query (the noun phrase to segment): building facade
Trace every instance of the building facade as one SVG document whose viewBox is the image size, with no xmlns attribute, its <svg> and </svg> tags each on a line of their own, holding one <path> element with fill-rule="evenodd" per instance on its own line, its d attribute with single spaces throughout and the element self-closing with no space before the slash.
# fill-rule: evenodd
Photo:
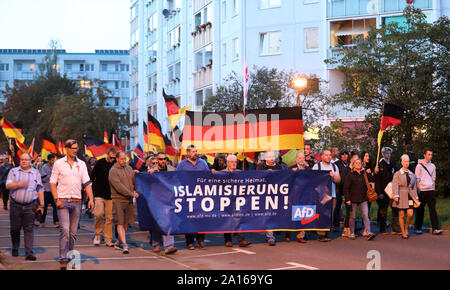
<svg viewBox="0 0 450 290">
<path fill-rule="evenodd" d="M 131 60 L 130 85 L 130 117 L 132 125 L 130 145 L 143 144 L 143 122 L 147 120 L 147 111 L 160 121 L 164 132 L 170 131 L 162 90 L 177 97 L 181 106 L 191 106 L 192 110 L 200 110 L 208 97 L 213 95 L 216 89 L 231 72 L 241 75 L 244 59 L 250 70 L 253 66 L 273 68 L 309 75 L 315 75 L 329 83 L 325 89 L 332 93 L 340 92 L 344 77 L 336 68 L 325 64 L 324 60 L 338 53 L 338 45 L 356 45 L 351 42 L 353 37 L 360 34 L 366 34 L 370 26 L 378 27 L 391 21 L 402 22 L 402 12 L 406 5 L 413 5 L 421 9 L 426 13 L 428 20 L 433 21 L 444 15 L 450 15 L 450 1 L 440 0 L 223 0 L 130 0 L 130 30 L 131 34 L 130 55 Z M 340 108 L 332 108 L 336 113 L 333 117 L 325 116 L 322 121 L 326 124 L 337 118 L 347 121 L 361 120 L 366 112 L 361 110 L 345 111 Z"/>
<path fill-rule="evenodd" d="M 96 79 L 100 81 L 103 87 L 109 89 L 112 93 L 112 97 L 108 98 L 106 102 L 106 106 L 125 114 L 129 108 L 129 83 L 130 59 L 128 50 L 97 50 L 93 53 L 69 53 L 64 50 L 58 50 L 58 58 L 57 69 L 61 74 L 65 74 L 68 78 L 77 81 L 83 87 L 88 87 L 92 85 L 90 80 Z M 39 63 L 42 63 L 45 56 L 53 51 L 44 49 L 0 49 L 0 102 L 6 102 L 1 92 L 7 86 L 12 87 L 16 84 L 27 83 L 32 82 L 37 76 Z"/>
</svg>

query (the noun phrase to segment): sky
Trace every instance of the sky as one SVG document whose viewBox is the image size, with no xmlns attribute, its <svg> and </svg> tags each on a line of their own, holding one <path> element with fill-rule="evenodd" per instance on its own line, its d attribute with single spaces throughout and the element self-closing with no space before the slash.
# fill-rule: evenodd
<svg viewBox="0 0 450 290">
<path fill-rule="evenodd" d="M 130 0 L 0 0 L 0 49 L 47 49 L 51 39 L 58 40 L 62 49 L 70 53 L 85 52 L 92 52 L 96 49 L 119 49 L 128 50 L 130 46 L 130 23 Z"/>
</svg>

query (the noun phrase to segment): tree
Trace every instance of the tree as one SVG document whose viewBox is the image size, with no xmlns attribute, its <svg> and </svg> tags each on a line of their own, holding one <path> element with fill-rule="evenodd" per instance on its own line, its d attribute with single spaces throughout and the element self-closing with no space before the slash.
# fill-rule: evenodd
<svg viewBox="0 0 450 290">
<path fill-rule="evenodd" d="M 447 172 L 450 168 L 448 162 L 449 109 L 450 105 L 448 95 L 449 58 L 448 56 L 450 27 L 448 18 L 443 17 L 434 23 L 427 23 L 425 15 L 418 9 L 408 7 L 403 11 L 406 19 L 406 27 L 402 27 L 395 23 L 391 23 L 379 29 L 372 28 L 365 39 L 360 39 L 355 49 L 345 49 L 341 59 L 330 59 L 325 62 L 332 64 L 340 64 L 338 69 L 345 74 L 342 93 L 335 96 L 334 104 L 343 104 L 351 108 L 360 107 L 367 109 L 371 114 L 367 120 L 372 122 L 375 134 L 379 129 L 383 103 L 387 102 L 395 104 L 405 109 L 404 119 L 401 125 L 388 130 L 383 138 L 383 143 L 394 147 L 399 154 L 403 152 L 405 144 L 413 144 L 420 157 L 421 151 L 425 146 L 435 147 L 435 159 L 438 168 L 445 170 L 437 177 L 441 182 L 440 191 L 448 191 L 449 179 Z M 376 134 L 370 136 L 376 139 Z"/>
<path fill-rule="evenodd" d="M 122 133 L 127 131 L 128 117 L 112 109 L 105 106 L 107 98 L 113 96 L 109 90 L 102 88 L 99 80 L 87 80 L 73 81 L 61 75 L 53 64 L 57 63 L 57 55 L 55 47 L 47 56 L 43 63 L 39 65 L 40 72 L 37 78 L 30 84 L 16 84 L 11 88 L 7 88 L 5 92 L 6 104 L 2 104 L 0 108 L 4 117 L 12 122 L 21 121 L 23 126 L 23 133 L 27 141 L 36 136 L 36 151 L 39 151 L 42 137 L 48 133 L 54 140 L 78 139 L 80 143 L 82 135 L 103 136 L 103 131 L 113 127 L 119 129 Z M 6 148 L 6 140 L 0 140 L 2 147 Z"/>
<path fill-rule="evenodd" d="M 255 66 L 250 73 L 250 81 L 247 97 L 248 101 L 246 107 L 248 110 L 255 109 L 272 108 L 276 106 L 283 107 L 291 107 L 297 105 L 297 93 L 292 86 L 292 81 L 297 77 L 297 73 L 281 71 L 274 68 L 269 69 L 265 67 L 259 68 Z M 241 77 L 235 71 L 223 80 L 225 84 L 218 87 L 215 95 L 209 98 L 205 103 L 203 107 L 203 111 L 234 111 L 243 109 L 243 83 Z M 319 117 L 325 114 L 325 105 L 330 99 L 329 95 L 322 92 L 319 88 L 323 82 L 313 75 L 308 77 L 311 81 L 312 85 L 304 90 L 302 100 L 303 118 L 305 126 L 309 126 L 315 124 Z"/>
</svg>

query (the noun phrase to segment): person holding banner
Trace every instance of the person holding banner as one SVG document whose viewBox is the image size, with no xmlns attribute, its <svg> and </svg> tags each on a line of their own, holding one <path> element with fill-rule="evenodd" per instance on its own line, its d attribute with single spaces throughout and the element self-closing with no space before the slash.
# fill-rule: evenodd
<svg viewBox="0 0 450 290">
<path fill-rule="evenodd" d="M 380 234 L 388 234 L 386 227 L 387 213 L 390 205 L 392 209 L 392 234 L 401 234 L 401 231 L 398 226 L 398 209 L 392 206 L 392 202 L 393 202 L 385 192 L 386 186 L 392 181 L 394 172 L 394 166 L 392 162 L 391 164 L 390 158 L 393 150 L 388 147 L 382 147 L 381 153 L 383 157 L 376 166 L 374 170 L 375 176 L 375 189 L 378 195 L 377 203 L 379 207 L 378 212 L 378 221 L 380 229 Z"/>
<path fill-rule="evenodd" d="M 257 166 L 256 170 L 267 170 L 271 171 L 276 170 L 282 170 L 281 164 L 275 163 L 275 152 L 273 151 L 266 151 L 263 156 L 262 161 L 263 159 L 263 162 Z M 275 236 L 273 231 L 266 231 L 266 238 L 269 246 L 275 246 L 276 244 Z"/>
<path fill-rule="evenodd" d="M 238 161 L 237 156 L 231 154 L 227 156 L 226 163 L 226 168 L 220 171 L 225 172 L 235 172 L 240 171 L 237 167 Z M 249 246 L 252 242 L 245 241 L 244 235 L 243 235 L 239 233 L 234 233 L 238 240 L 240 248 L 241 247 L 245 247 Z M 226 247 L 232 247 L 232 234 L 230 233 L 225 233 L 224 236 Z"/>
<path fill-rule="evenodd" d="M 310 170 L 313 168 L 310 168 L 308 164 L 305 160 L 305 155 L 303 152 L 299 152 L 296 157 L 296 164 L 295 164 L 288 169 L 295 171 L 300 170 Z M 300 231 L 297 235 L 297 241 L 300 243 L 306 243 L 305 239 L 306 235 L 305 231 Z"/>
<path fill-rule="evenodd" d="M 395 204 L 393 206 L 397 206 L 399 213 L 399 221 L 401 229 L 402 237 L 404 239 L 408 239 L 408 227 L 412 219 L 414 208 L 416 208 L 421 204 L 418 200 L 417 189 L 417 180 L 415 175 L 408 169 L 410 160 L 408 154 L 403 154 L 401 160 L 402 168 L 394 174 L 392 182 L 392 190 Z M 405 225 L 404 218 L 405 210 L 407 213 L 406 223 Z"/>
<path fill-rule="evenodd" d="M 189 145 L 187 148 L 187 157 L 178 164 L 177 171 L 210 171 L 208 164 L 203 159 L 199 158 L 197 150 L 194 145 Z M 205 236 L 204 234 L 199 234 L 189 233 L 185 235 L 186 243 L 189 250 L 195 250 L 194 244 L 194 240 L 196 237 L 199 248 L 204 248 L 206 243 L 204 242 Z"/>
<path fill-rule="evenodd" d="M 153 250 L 156 254 L 160 252 L 160 245 L 162 241 L 166 255 L 173 254 L 178 251 L 174 246 L 174 237 L 170 235 L 162 235 L 161 233 L 154 231 L 150 231 L 152 242 Z M 167 172 L 176 171 L 175 168 L 167 164 L 168 159 L 166 154 L 160 151 L 157 155 L 157 165 L 149 169 L 148 171 L 151 175 L 156 172 Z"/>
<path fill-rule="evenodd" d="M 313 170 L 329 171 L 332 178 L 332 190 L 333 208 L 332 217 L 336 207 L 336 187 L 341 181 L 340 173 L 339 172 L 339 168 L 333 163 L 331 163 L 331 150 L 324 150 L 321 155 L 321 162 L 314 165 Z M 327 236 L 327 232 L 318 231 L 317 233 L 319 237 L 318 240 L 321 242 L 328 242 L 331 240 Z"/>
</svg>

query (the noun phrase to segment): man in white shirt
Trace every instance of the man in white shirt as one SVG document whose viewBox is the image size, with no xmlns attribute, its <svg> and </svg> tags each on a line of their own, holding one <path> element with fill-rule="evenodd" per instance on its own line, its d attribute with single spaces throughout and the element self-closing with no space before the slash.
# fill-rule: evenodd
<svg viewBox="0 0 450 290">
<path fill-rule="evenodd" d="M 76 140 L 66 140 L 65 145 L 67 153 L 65 157 L 56 161 L 53 167 L 50 182 L 51 191 L 57 207 L 60 226 L 60 267 L 62 270 L 66 269 L 68 260 L 67 257 L 68 252 L 73 250 L 75 243 L 77 230 L 81 212 L 82 191 L 84 187 L 89 197 L 88 207 L 91 212 L 94 208 L 92 187 L 85 162 L 77 158 L 77 152 L 79 148 Z"/>
</svg>

